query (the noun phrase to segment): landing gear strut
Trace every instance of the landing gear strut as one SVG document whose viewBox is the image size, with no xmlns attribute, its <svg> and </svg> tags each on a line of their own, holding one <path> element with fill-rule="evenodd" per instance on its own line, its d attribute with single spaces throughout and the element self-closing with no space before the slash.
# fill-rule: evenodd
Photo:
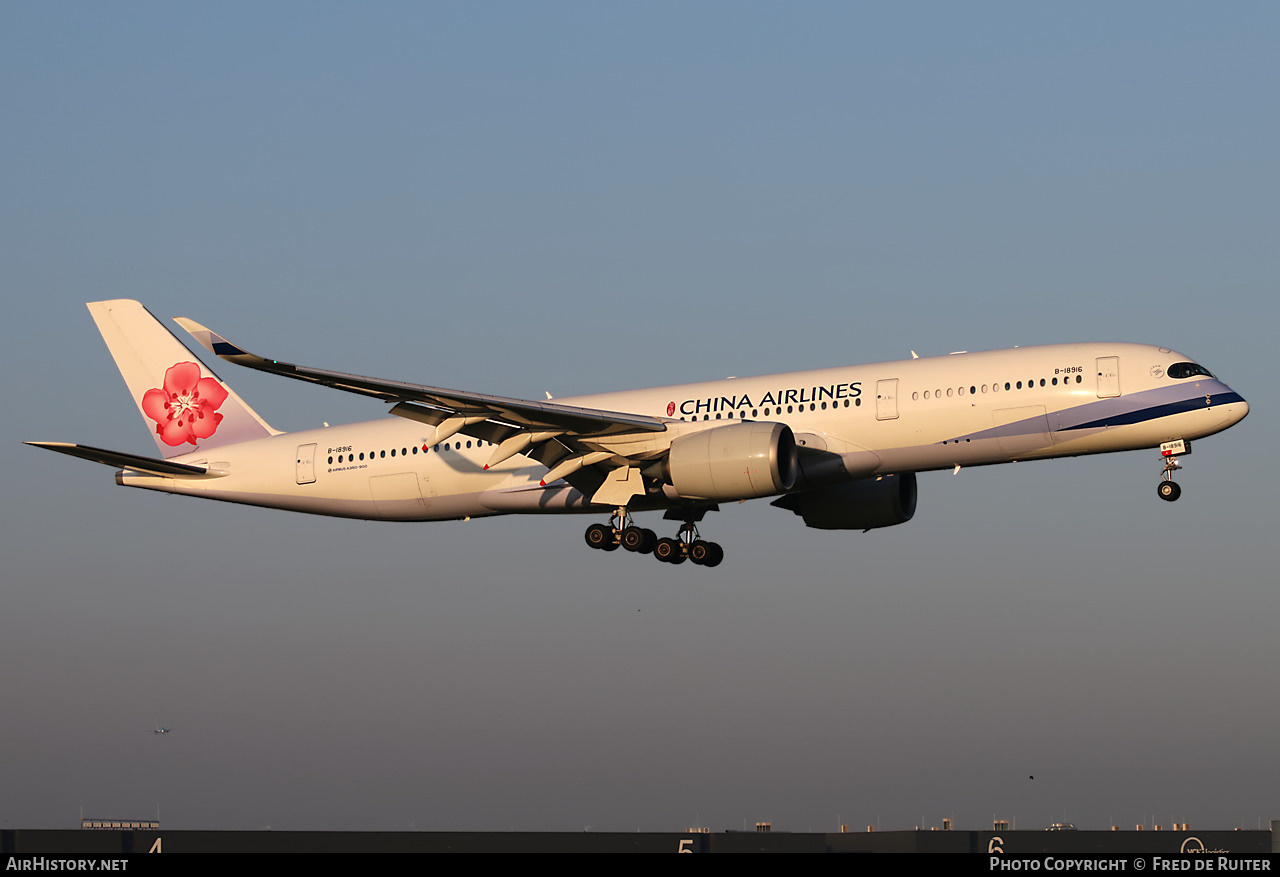
<svg viewBox="0 0 1280 877">
<path fill-rule="evenodd" d="M 1161 453 L 1164 460 L 1164 466 L 1161 475 L 1161 481 L 1158 486 L 1158 494 L 1161 499 L 1170 502 L 1176 501 L 1181 496 L 1181 487 L 1172 480 L 1172 473 L 1182 468 L 1177 459 L 1174 455 L 1180 453 L 1190 454 L 1191 450 L 1190 443 L 1185 441 L 1166 442 L 1161 445 Z"/>
</svg>

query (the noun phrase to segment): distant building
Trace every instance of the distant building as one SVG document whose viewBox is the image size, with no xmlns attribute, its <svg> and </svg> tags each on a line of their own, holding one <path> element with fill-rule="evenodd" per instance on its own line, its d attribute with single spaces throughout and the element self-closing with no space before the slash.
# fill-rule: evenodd
<svg viewBox="0 0 1280 877">
<path fill-rule="evenodd" d="M 129 830 L 159 830 L 159 820 L 102 820 L 81 818 L 81 830 L 110 830 L 114 831 Z"/>
</svg>

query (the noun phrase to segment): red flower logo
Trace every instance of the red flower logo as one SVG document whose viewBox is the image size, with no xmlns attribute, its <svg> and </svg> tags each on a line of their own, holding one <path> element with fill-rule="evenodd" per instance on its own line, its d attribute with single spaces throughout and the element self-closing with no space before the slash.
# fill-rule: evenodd
<svg viewBox="0 0 1280 877">
<path fill-rule="evenodd" d="M 162 388 L 149 389 L 144 395 L 141 406 L 145 414 L 156 422 L 156 431 L 165 445 L 176 446 L 189 443 L 196 446 L 197 440 L 213 436 L 224 416 L 215 412 L 227 398 L 229 392 L 214 378 L 201 376 L 200 366 L 192 362 L 181 362 L 173 365 L 166 371 Z"/>
</svg>

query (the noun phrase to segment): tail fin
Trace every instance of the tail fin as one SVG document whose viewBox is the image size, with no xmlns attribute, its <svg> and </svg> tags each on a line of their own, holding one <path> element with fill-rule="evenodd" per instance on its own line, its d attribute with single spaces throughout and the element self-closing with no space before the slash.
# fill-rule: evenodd
<svg viewBox="0 0 1280 877">
<path fill-rule="evenodd" d="M 228 444 L 279 434 L 246 404 L 163 325 L 136 300 L 112 300 L 87 305 L 163 457 L 167 458 Z"/>
</svg>

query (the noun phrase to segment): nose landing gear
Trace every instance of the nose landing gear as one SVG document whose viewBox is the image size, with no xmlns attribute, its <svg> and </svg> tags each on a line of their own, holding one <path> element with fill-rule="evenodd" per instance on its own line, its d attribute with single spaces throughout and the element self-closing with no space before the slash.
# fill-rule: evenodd
<svg viewBox="0 0 1280 877">
<path fill-rule="evenodd" d="M 1165 477 L 1158 486 L 1158 494 L 1161 499 L 1172 502 L 1177 500 L 1181 494 L 1181 487 L 1175 482 L 1169 479 L 1166 473 Z"/>
<path fill-rule="evenodd" d="M 1181 486 L 1172 480 L 1172 473 L 1182 468 L 1174 454 L 1191 454 L 1190 442 L 1180 440 L 1171 442 L 1167 442 L 1161 445 L 1161 453 L 1164 460 L 1164 466 L 1161 475 L 1161 481 L 1158 486 L 1158 494 L 1161 499 L 1170 502 L 1176 501 L 1181 496 Z"/>
</svg>

